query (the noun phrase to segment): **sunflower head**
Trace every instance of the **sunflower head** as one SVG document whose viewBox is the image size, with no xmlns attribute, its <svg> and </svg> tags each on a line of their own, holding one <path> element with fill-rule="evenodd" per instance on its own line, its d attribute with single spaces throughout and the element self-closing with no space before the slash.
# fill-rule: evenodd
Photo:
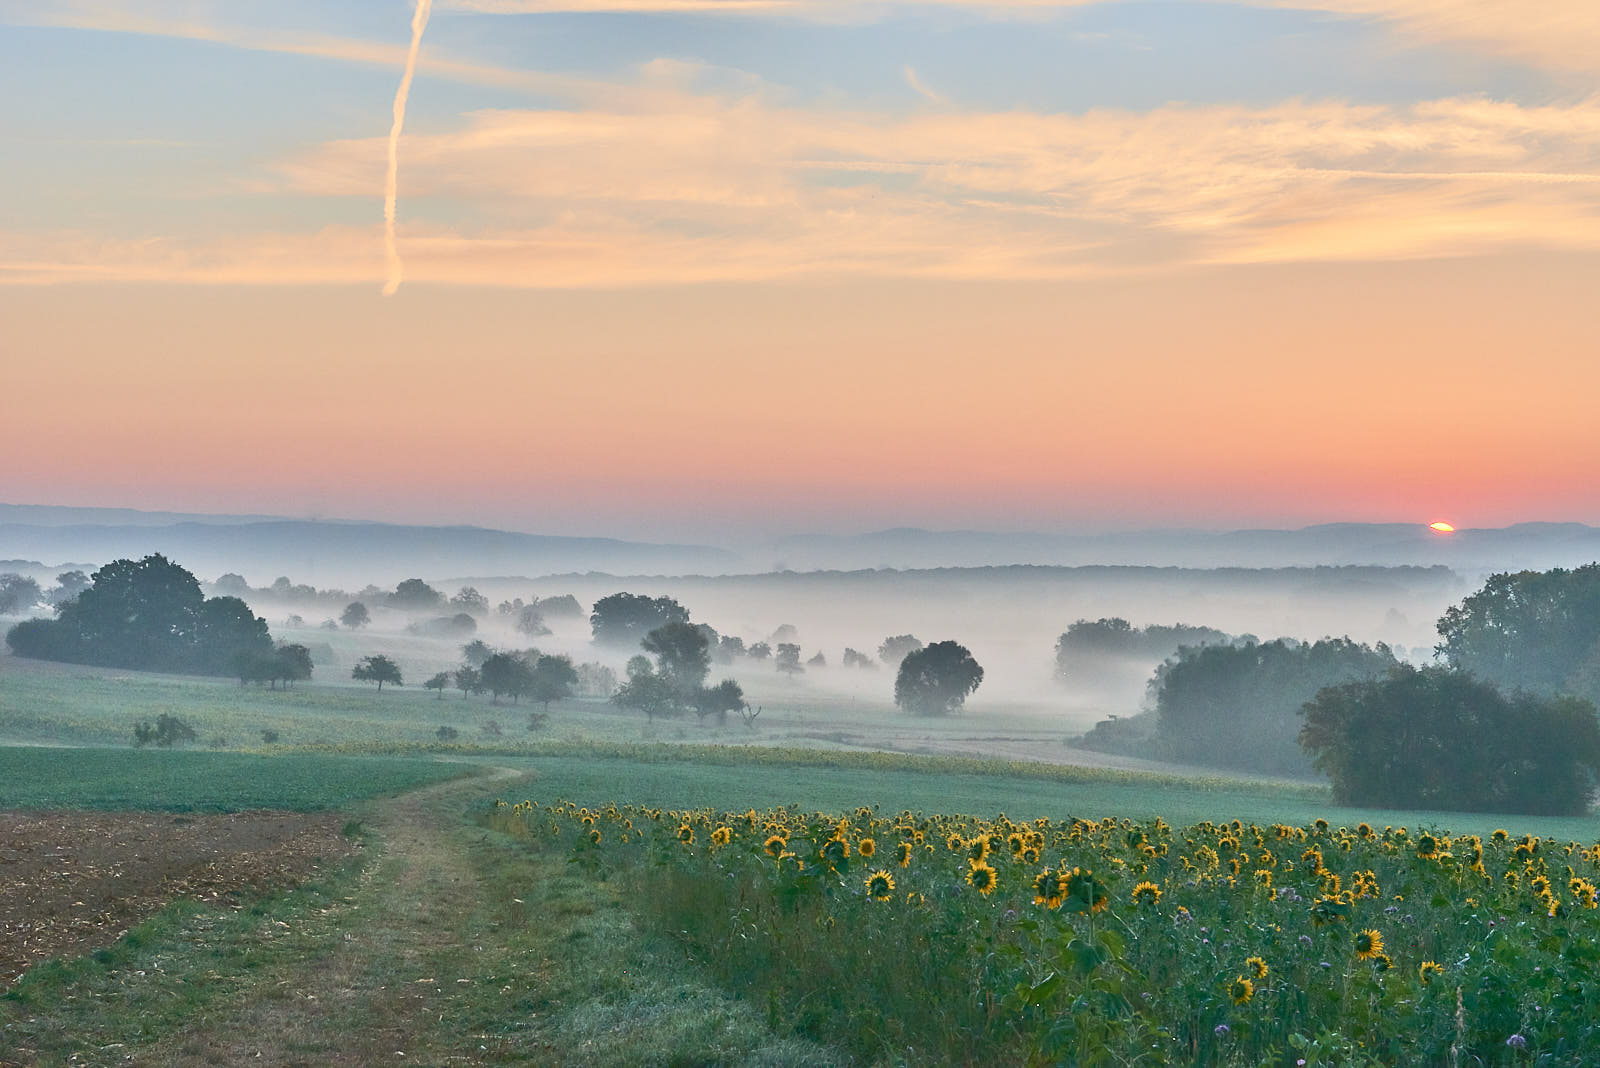
<svg viewBox="0 0 1600 1068">
<path fill-rule="evenodd" d="M 1061 906 L 1065 892 L 1065 880 L 1061 874 L 1050 869 L 1045 869 L 1037 874 L 1033 880 L 1034 904 L 1051 909 L 1056 909 Z"/>
<path fill-rule="evenodd" d="M 891 899 L 895 886 L 893 878 L 887 871 L 879 870 L 871 873 L 866 880 L 866 888 L 868 896 L 880 902 L 886 902 Z"/>
<path fill-rule="evenodd" d="M 588 831 L 588 838 L 592 844 L 597 845 L 601 843 L 603 835 L 600 829 L 595 828 Z"/>
<path fill-rule="evenodd" d="M 997 885 L 997 875 L 995 870 L 982 860 L 974 860 L 969 862 L 969 868 L 965 876 L 967 883 L 981 894 L 987 896 L 993 893 Z"/>
<path fill-rule="evenodd" d="M 694 828 L 690 825 L 686 823 L 679 826 L 677 833 L 677 840 L 686 845 L 693 844 L 695 836 Z"/>
<path fill-rule="evenodd" d="M 1373 960 L 1384 953 L 1384 943 L 1380 932 L 1375 929 L 1364 929 L 1357 932 L 1353 939 L 1352 944 L 1357 958 L 1361 960 Z"/>
<path fill-rule="evenodd" d="M 1243 976 L 1239 976 L 1229 985 L 1228 992 L 1235 1004 L 1242 1005 L 1250 1001 L 1254 994 L 1256 988 L 1251 980 Z"/>
<path fill-rule="evenodd" d="M 731 829 L 724 825 L 713 830 L 710 841 L 713 846 L 720 847 L 728 845 L 731 841 Z"/>
<path fill-rule="evenodd" d="M 1158 884 L 1149 880 L 1137 883 L 1131 893 L 1132 900 L 1138 905 L 1154 905 L 1158 903 L 1162 895 L 1162 891 Z"/>
<path fill-rule="evenodd" d="M 913 843 L 908 841 L 901 841 L 896 844 L 895 851 L 895 857 L 896 861 L 900 867 L 905 868 L 909 867 L 910 862 L 913 850 Z"/>
<path fill-rule="evenodd" d="M 992 839 L 990 835 L 980 834 L 966 842 L 966 850 L 969 861 L 980 863 L 986 859 L 992 848 Z"/>
<path fill-rule="evenodd" d="M 1420 981 L 1425 985 L 1443 974 L 1443 968 L 1434 961 L 1429 960 L 1421 962 L 1418 971 Z"/>
<path fill-rule="evenodd" d="M 857 851 L 862 858 L 869 858 L 875 855 L 876 847 L 874 839 L 867 837 L 860 840 L 857 847 Z"/>
<path fill-rule="evenodd" d="M 1263 979 L 1269 974 L 1269 968 L 1264 959 L 1258 956 L 1253 956 L 1246 959 L 1245 966 L 1250 978 L 1258 980 Z"/>
<path fill-rule="evenodd" d="M 764 841 L 763 848 L 767 855 L 777 858 L 784 852 L 788 844 L 786 839 L 781 835 L 773 833 Z"/>
</svg>

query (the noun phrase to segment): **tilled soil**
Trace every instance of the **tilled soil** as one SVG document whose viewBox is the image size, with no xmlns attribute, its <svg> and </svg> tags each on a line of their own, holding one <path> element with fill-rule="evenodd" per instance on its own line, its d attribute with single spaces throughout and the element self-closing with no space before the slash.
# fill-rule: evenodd
<svg viewBox="0 0 1600 1068">
<path fill-rule="evenodd" d="M 312 870 L 350 855 L 358 846 L 340 833 L 345 818 L 333 813 L 246 812 L 227 814 L 183 814 L 136 812 L 12 812 L 0 812 L 0 991 L 5 989 L 33 964 L 55 956 L 83 954 L 108 945 L 177 896 L 224 902 L 301 882 Z"/>
</svg>

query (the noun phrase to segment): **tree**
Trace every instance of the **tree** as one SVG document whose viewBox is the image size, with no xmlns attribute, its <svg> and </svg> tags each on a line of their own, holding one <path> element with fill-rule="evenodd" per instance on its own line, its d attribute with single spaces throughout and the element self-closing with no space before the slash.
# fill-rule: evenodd
<svg viewBox="0 0 1600 1068">
<path fill-rule="evenodd" d="M 671 623 L 689 623 L 690 613 L 676 601 L 668 597 L 652 598 L 648 596 L 622 592 L 607 596 L 596 602 L 590 617 L 593 638 L 596 643 L 624 647 L 634 647 L 651 631 Z"/>
<path fill-rule="evenodd" d="M 583 612 L 582 606 L 572 594 L 565 594 L 544 598 L 535 599 L 534 605 L 542 615 L 553 618 L 582 616 Z"/>
<path fill-rule="evenodd" d="M 370 622 L 370 614 L 366 605 L 359 601 L 349 603 L 341 614 L 340 621 L 347 629 L 359 629 Z"/>
<path fill-rule="evenodd" d="M 1324 687 L 1380 677 L 1397 663 L 1387 646 L 1370 647 L 1341 637 L 1306 644 L 1284 639 L 1266 643 L 1185 647 L 1158 668 L 1150 684 L 1156 712 L 1155 754 L 1163 759 L 1274 774 L 1304 774 L 1310 770 L 1309 760 L 1297 742 L 1300 708 Z"/>
<path fill-rule="evenodd" d="M 459 591 L 449 602 L 450 606 L 460 611 L 478 615 L 486 615 L 489 611 L 489 600 L 475 588 L 470 586 L 464 586 Z"/>
<path fill-rule="evenodd" d="M 726 722 L 727 712 L 738 711 L 746 706 L 742 689 L 734 679 L 726 679 L 714 686 L 703 688 L 695 695 L 694 706 L 698 718 L 702 723 L 707 716 L 715 716 L 719 723 Z"/>
<path fill-rule="evenodd" d="M 805 669 L 800 660 L 801 650 L 798 644 L 786 642 L 777 643 L 774 669 L 791 677 L 804 673 Z"/>
<path fill-rule="evenodd" d="M 879 664 L 870 657 L 850 647 L 846 647 L 843 653 L 842 660 L 843 666 L 847 668 L 856 668 L 862 670 L 876 670 Z"/>
<path fill-rule="evenodd" d="M 1451 668 L 1396 665 L 1384 677 L 1325 688 L 1304 706 L 1300 740 L 1331 781 L 1336 805 L 1512 812 L 1534 815 L 1581 815 L 1586 812 L 1600 761 L 1600 721 L 1591 702 L 1570 696 L 1544 697 L 1525 692 L 1506 697 L 1496 686 Z"/>
<path fill-rule="evenodd" d="M 400 582 L 393 593 L 388 596 L 389 602 L 396 607 L 408 611 L 418 611 L 436 608 L 444 601 L 443 595 L 420 579 L 412 578 Z"/>
<path fill-rule="evenodd" d="M 886 638 L 877 649 L 878 657 L 887 665 L 897 669 L 906 656 L 923 648 L 925 644 L 913 635 L 906 634 Z"/>
<path fill-rule="evenodd" d="M 649 660 L 641 655 L 629 660 L 627 681 L 621 685 L 613 696 L 612 701 L 621 708 L 645 712 L 648 721 L 653 721 L 656 715 L 669 715 L 676 711 L 675 696 L 670 682 L 655 672 Z"/>
<path fill-rule="evenodd" d="M 818 652 L 806 661 L 806 666 L 809 668 L 821 669 L 826 668 L 827 663 L 825 655 L 820 649 Z"/>
<path fill-rule="evenodd" d="M 481 639 L 475 639 L 464 644 L 461 648 L 463 660 L 469 665 L 480 669 L 484 662 L 494 655 L 495 650 Z"/>
<path fill-rule="evenodd" d="M 530 689 L 532 681 L 532 669 L 528 661 L 520 656 L 506 653 L 497 653 L 486 659 L 480 669 L 481 684 L 492 694 L 492 702 L 497 703 L 502 692 L 512 697 L 514 704 L 519 697 Z"/>
<path fill-rule="evenodd" d="M 722 635 L 718 640 L 716 656 L 720 663 L 730 663 L 736 659 L 746 655 L 746 649 L 743 639 L 736 636 Z"/>
<path fill-rule="evenodd" d="M 468 665 L 455 670 L 452 675 L 455 686 L 462 691 L 464 700 L 471 693 L 480 693 L 484 691 L 479 668 Z"/>
<path fill-rule="evenodd" d="M 0 573 L 0 615 L 24 612 L 32 609 L 43 600 L 43 594 L 37 580 L 17 573 Z"/>
<path fill-rule="evenodd" d="M 352 677 L 358 681 L 375 681 L 380 694 L 385 682 L 401 687 L 403 683 L 400 667 L 393 661 L 384 655 L 371 655 L 361 659 L 352 671 Z"/>
<path fill-rule="evenodd" d="M 700 688 L 709 670 L 710 664 L 708 639 L 700 629 L 688 622 L 674 621 L 648 632 L 640 643 L 642 649 L 656 657 L 659 672 L 679 695 L 687 698 Z"/>
<path fill-rule="evenodd" d="M 59 607 L 75 599 L 92 584 L 88 576 L 83 570 L 68 570 L 56 576 L 57 585 L 48 592 L 47 599 L 52 606 Z"/>
<path fill-rule="evenodd" d="M 281 671 L 280 677 L 287 683 L 307 680 L 312 677 L 314 666 L 311 651 L 307 646 L 297 643 L 280 643 L 275 649 L 275 656 Z"/>
<path fill-rule="evenodd" d="M 758 660 L 765 660 L 771 657 L 772 653 L 772 649 L 769 643 L 762 641 L 758 641 L 749 646 L 747 654 L 751 659 Z"/>
<path fill-rule="evenodd" d="M 543 615 L 538 609 L 531 605 L 522 607 L 518 612 L 514 627 L 518 632 L 533 637 L 543 637 L 552 633 L 552 629 L 545 624 Z"/>
<path fill-rule="evenodd" d="M 569 656 L 541 656 L 534 665 L 528 691 L 531 700 L 539 701 L 547 713 L 551 701 L 566 699 L 572 695 L 573 687 L 579 682 L 579 676 Z"/>
<path fill-rule="evenodd" d="M 423 684 L 425 689 L 432 689 L 437 691 L 437 699 L 442 699 L 443 691 L 451 685 L 451 678 L 448 672 L 441 671 L 432 676 Z"/>
<path fill-rule="evenodd" d="M 196 740 L 197 736 L 192 727 L 185 721 L 164 712 L 153 726 L 148 722 L 138 722 L 133 729 L 135 747 L 142 747 L 150 743 L 165 749 L 184 742 Z"/>
<path fill-rule="evenodd" d="M 1481 589 L 1445 612 L 1436 626 L 1441 639 L 1438 649 L 1448 664 L 1508 688 L 1546 695 L 1567 692 L 1600 701 L 1600 690 L 1585 667 L 1600 656 L 1600 562 L 1570 570 L 1559 568 L 1545 572 L 1527 571 L 1492 575 Z"/>
<path fill-rule="evenodd" d="M 206 599 L 192 573 L 158 554 L 137 560 L 118 559 L 94 572 L 90 586 L 72 600 L 58 606 L 56 620 L 33 619 L 10 629 L 6 640 L 18 655 L 139 670 L 228 675 L 234 671 L 233 653 L 248 648 L 270 656 L 271 644 L 264 620 L 257 618 L 240 599 L 229 597 Z"/>
<path fill-rule="evenodd" d="M 254 614 L 245 602 L 235 597 L 219 597 L 203 600 L 195 615 L 194 650 L 194 669 L 203 674 L 220 675 L 231 674 L 236 657 L 242 653 L 267 658 L 272 656 L 274 649 L 266 621 Z"/>
<path fill-rule="evenodd" d="M 1213 628 L 1183 624 L 1134 627 L 1125 618 L 1103 618 L 1093 621 L 1079 619 L 1058 637 L 1055 648 L 1056 677 L 1064 681 L 1073 679 L 1086 670 L 1093 672 L 1110 659 L 1140 660 L 1148 664 L 1158 663 L 1176 654 L 1180 648 L 1233 642 L 1231 636 Z"/>
<path fill-rule="evenodd" d="M 218 596 L 234 596 L 243 598 L 249 595 L 252 591 L 244 577 L 236 573 L 226 573 L 218 578 L 213 585 L 214 590 Z"/>
<path fill-rule="evenodd" d="M 901 660 L 894 688 L 894 699 L 897 706 L 915 715 L 943 715 L 962 710 L 966 697 L 978 688 L 984 677 L 984 672 L 969 650 L 954 641 L 940 641 L 909 653 Z"/>
</svg>

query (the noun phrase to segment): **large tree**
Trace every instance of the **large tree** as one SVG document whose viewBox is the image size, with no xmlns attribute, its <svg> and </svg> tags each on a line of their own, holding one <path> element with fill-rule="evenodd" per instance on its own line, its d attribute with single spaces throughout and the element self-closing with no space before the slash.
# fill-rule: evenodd
<svg viewBox="0 0 1600 1068">
<path fill-rule="evenodd" d="M 505 694 L 511 696 L 514 704 L 522 694 L 528 692 L 532 684 L 532 668 L 526 659 L 518 655 L 507 653 L 495 653 L 486 659 L 479 670 L 481 685 L 491 693 L 491 700 L 497 702 L 500 695 Z"/>
<path fill-rule="evenodd" d="M 620 592 L 601 599 L 595 603 L 590 618 L 594 642 L 621 647 L 636 647 L 649 632 L 673 622 L 686 623 L 690 621 L 689 611 L 673 599 L 665 596 L 654 598 L 644 595 Z"/>
<path fill-rule="evenodd" d="M 1491 684 L 1449 668 L 1397 666 L 1381 677 L 1323 689 L 1304 708 L 1300 740 L 1332 782 L 1335 803 L 1346 805 L 1507 812 L 1543 815 L 1581 815 L 1586 811 L 1600 761 L 1600 721 L 1591 702 L 1570 696 L 1544 697 L 1525 692 L 1507 696 Z"/>
<path fill-rule="evenodd" d="M 907 654 L 900 662 L 894 689 L 894 699 L 897 706 L 910 713 L 920 715 L 943 715 L 962 710 L 966 697 L 978 688 L 984 677 L 984 671 L 967 648 L 954 641 L 939 641 Z"/>
<path fill-rule="evenodd" d="M 659 672 L 669 683 L 677 693 L 687 698 L 701 687 L 710 668 L 709 643 L 704 632 L 696 626 L 686 622 L 674 621 L 648 632 L 639 644 L 644 651 L 656 657 Z"/>
<path fill-rule="evenodd" d="M 1436 626 L 1441 639 L 1439 649 L 1450 666 L 1466 670 L 1508 689 L 1521 689 L 1540 694 L 1572 693 L 1600 701 L 1600 680 L 1590 668 L 1600 660 L 1600 562 L 1570 570 L 1558 568 L 1545 572 L 1528 571 L 1492 575 L 1481 589 L 1446 611 Z"/>
<path fill-rule="evenodd" d="M 349 603 L 341 614 L 340 620 L 343 625 L 350 629 L 359 629 L 370 622 L 370 613 L 366 605 L 359 601 Z"/>
<path fill-rule="evenodd" d="M 232 597 L 205 599 L 196 576 L 157 553 L 139 560 L 117 559 L 94 573 L 90 585 L 74 599 L 59 606 L 56 620 L 30 620 L 11 629 L 6 639 L 18 655 L 132 669 L 227 675 L 233 672 L 236 653 L 242 651 L 270 655 L 272 648 L 265 621 L 254 616 L 244 602 Z"/>
<path fill-rule="evenodd" d="M 419 611 L 435 608 L 444 602 L 444 596 L 421 579 L 412 578 L 400 582 L 393 593 L 388 596 L 389 602 L 396 607 L 409 611 Z"/>
<path fill-rule="evenodd" d="M 35 607 L 44 597 L 37 580 L 17 573 L 0 573 L 0 615 L 25 612 Z"/>
<path fill-rule="evenodd" d="M 1164 759 L 1275 774 L 1307 774 L 1311 764 L 1297 742 L 1300 708 L 1324 687 L 1380 677 L 1397 663 L 1387 646 L 1370 647 L 1343 637 L 1306 644 L 1285 639 L 1264 643 L 1186 647 L 1159 667 L 1150 684 L 1156 711 L 1155 753 Z"/>
</svg>

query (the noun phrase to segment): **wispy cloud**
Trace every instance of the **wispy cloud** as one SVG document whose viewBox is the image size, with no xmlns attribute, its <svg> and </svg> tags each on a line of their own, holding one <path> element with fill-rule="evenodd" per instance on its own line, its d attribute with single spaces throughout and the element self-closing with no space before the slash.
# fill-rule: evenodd
<svg viewBox="0 0 1600 1068">
<path fill-rule="evenodd" d="M 904 116 L 781 106 L 764 94 L 725 97 L 691 93 L 668 80 L 627 108 L 483 111 L 467 116 L 456 130 L 407 138 L 407 187 L 417 197 L 470 206 L 480 225 L 411 223 L 400 231 L 410 279 L 477 284 L 562 287 L 834 275 L 1053 278 L 1183 269 L 1197 264 L 1470 256 L 1521 248 L 1600 249 L 1600 97 L 1562 106 L 1531 107 L 1480 98 L 1450 98 L 1401 107 L 1298 101 L 1262 108 L 1170 106 L 1147 112 L 1100 110 L 1077 116 L 1014 112 L 979 114 L 941 109 Z M 0 277 L 33 283 L 92 275 L 222 281 L 357 281 L 379 277 L 373 233 L 353 226 L 300 236 L 240 237 L 214 245 L 51 243 L 18 238 L 0 242 Z M 263 194 L 366 199 L 383 178 L 385 141 L 374 137 L 327 143 L 278 163 Z"/>
<path fill-rule="evenodd" d="M 904 78 L 911 89 L 927 99 L 936 103 L 946 103 L 946 98 L 929 87 L 922 81 L 913 67 L 907 63 L 903 69 Z"/>
</svg>

